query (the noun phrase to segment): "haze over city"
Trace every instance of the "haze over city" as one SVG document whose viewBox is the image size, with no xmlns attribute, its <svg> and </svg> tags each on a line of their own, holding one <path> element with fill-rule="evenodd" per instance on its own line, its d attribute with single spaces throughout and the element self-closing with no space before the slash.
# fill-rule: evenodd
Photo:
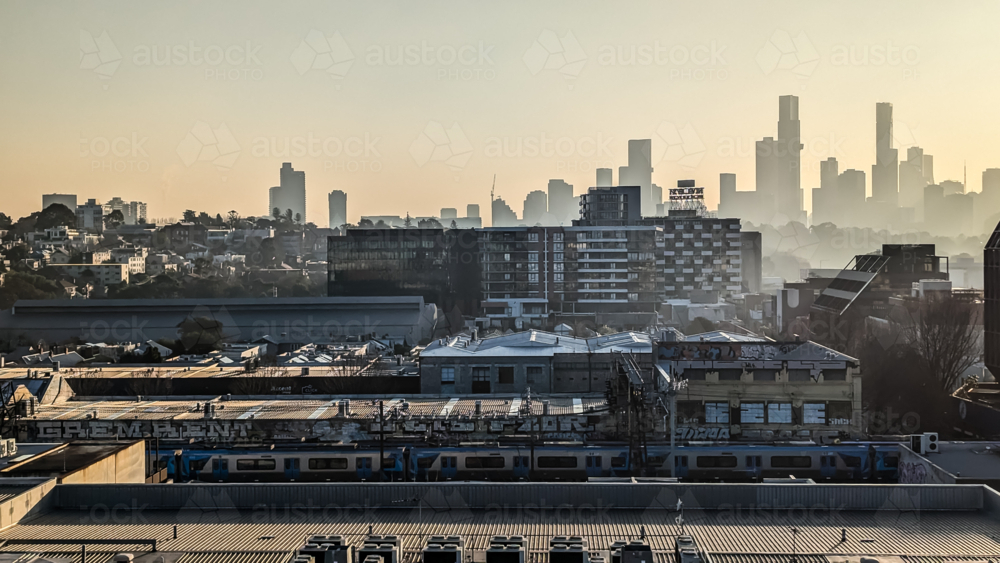
<svg viewBox="0 0 1000 563">
<path fill-rule="evenodd" d="M 896 148 L 918 145 L 934 156 L 936 177 L 960 181 L 967 165 L 970 191 L 978 191 L 981 171 L 997 165 L 990 141 L 1000 121 L 992 95 L 999 40 L 991 27 L 1000 7 L 990 2 L 960 3 L 945 10 L 935 2 L 809 4 L 777 2 L 766 12 L 744 2 L 619 5 L 529 2 L 476 7 L 452 3 L 361 5 L 303 1 L 293 8 L 267 3 L 94 4 L 10 3 L 0 27 L 4 137 L 2 143 L 8 213 L 24 214 L 35 208 L 41 193 L 73 191 L 103 200 L 116 195 L 148 202 L 152 218 L 179 217 L 184 209 L 236 210 L 243 215 L 267 215 L 267 188 L 277 184 L 276 170 L 286 160 L 307 173 L 309 218 L 325 217 L 326 193 L 336 189 L 350 193 L 349 221 L 364 215 L 434 216 L 440 207 L 478 203 L 487 217 L 493 174 L 497 175 L 497 192 L 518 210 L 525 194 L 561 177 L 581 193 L 594 183 L 594 168 L 624 165 L 628 139 L 652 138 L 653 182 L 665 187 L 688 177 L 705 186 L 708 207 L 716 207 L 719 173 L 735 172 L 739 190 L 754 189 L 754 141 L 775 134 L 777 96 L 798 95 L 803 142 L 802 179 L 807 211 L 820 178 L 819 162 L 833 155 L 844 168 L 868 169 L 875 155 L 875 102 L 894 104 Z M 199 126 L 232 133 L 225 157 L 217 161 L 182 143 Z M 452 161 L 415 145 L 434 123 L 451 134 Z M 315 50 L 326 41 L 334 64 L 320 69 Z M 96 46 L 99 65 L 85 57 L 88 44 Z"/>
</svg>

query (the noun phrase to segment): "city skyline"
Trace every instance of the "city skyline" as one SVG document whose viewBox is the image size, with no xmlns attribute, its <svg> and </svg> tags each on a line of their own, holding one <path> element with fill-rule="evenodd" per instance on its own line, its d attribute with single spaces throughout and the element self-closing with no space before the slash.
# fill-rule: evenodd
<svg viewBox="0 0 1000 563">
<path fill-rule="evenodd" d="M 20 77 L 3 88 L 9 106 L 23 109 L 6 120 L 12 134 L 3 141 L 9 181 L 19 186 L 9 203 L 10 212 L 22 215 L 36 209 L 39 196 L 57 191 L 105 200 L 115 195 L 149 202 L 157 217 L 178 217 L 189 207 L 257 215 L 282 161 L 310 173 L 308 217 L 325 219 L 326 193 L 339 189 L 351 195 L 351 222 L 366 214 L 432 215 L 457 200 L 488 206 L 493 175 L 497 174 L 497 193 L 519 211 L 525 195 L 559 178 L 576 187 L 576 196 L 594 183 L 594 169 L 626 166 L 628 140 L 651 138 L 652 183 L 667 187 L 686 177 L 706 186 L 709 208 L 716 207 L 719 173 L 736 173 L 739 190 L 753 188 L 755 142 L 774 133 L 774 97 L 798 95 L 803 142 L 801 188 L 809 210 L 812 188 L 820 187 L 820 162 L 833 155 L 844 169 L 869 171 L 876 153 L 874 103 L 893 103 L 898 160 L 915 144 L 934 156 L 936 178 L 960 180 L 966 162 L 973 192 L 983 169 L 993 168 L 987 134 L 1000 123 L 983 90 L 957 88 L 958 78 L 992 67 L 995 39 L 984 27 L 993 4 L 969 4 L 930 18 L 932 4 L 888 3 L 866 8 L 869 25 L 853 27 L 854 15 L 818 7 L 757 13 L 744 5 L 649 7 L 649 18 L 625 18 L 635 7 L 604 7 L 577 14 L 562 5 L 526 7 L 527 18 L 493 7 L 487 19 L 467 8 L 449 7 L 447 19 L 403 5 L 365 13 L 350 7 L 307 6 L 293 14 L 265 5 L 242 9 L 268 21 L 268 28 L 217 25 L 251 15 L 222 6 L 197 7 L 204 14 L 181 32 L 169 16 L 135 27 L 124 22 L 155 13 L 136 5 L 122 10 L 73 8 L 58 14 L 35 5 L 15 5 L 4 31 L 11 47 L 0 58 L 7 75 Z M 545 140 L 571 149 L 566 156 L 535 156 L 532 148 Z M 374 25 L 390 13 L 422 24 L 408 30 Z M 684 21 L 714 17 L 712 31 L 685 29 Z M 416 64 L 407 61 L 407 46 L 428 55 Z M 26 34 L 23 30 L 44 19 L 49 32 Z M 780 55 L 787 39 L 793 47 L 791 67 Z M 566 54 L 559 65 L 549 60 L 554 44 Z M 446 63 L 452 51 L 473 64 Z M 461 197 L 434 197 L 437 188 Z"/>
</svg>

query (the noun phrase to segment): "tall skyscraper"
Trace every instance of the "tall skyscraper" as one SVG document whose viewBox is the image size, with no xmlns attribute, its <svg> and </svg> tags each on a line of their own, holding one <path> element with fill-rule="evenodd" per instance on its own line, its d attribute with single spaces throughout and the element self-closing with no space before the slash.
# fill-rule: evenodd
<svg viewBox="0 0 1000 563">
<path fill-rule="evenodd" d="M 1000 168 L 991 168 L 983 171 L 982 176 L 982 195 L 989 195 L 1000 196 Z"/>
<path fill-rule="evenodd" d="M 467 210 L 466 217 L 471 218 L 476 218 L 480 217 L 480 210 L 478 204 L 467 204 Z"/>
<path fill-rule="evenodd" d="M 929 184 L 923 172 L 924 158 L 923 150 L 919 147 L 910 147 L 907 151 L 907 159 L 899 164 L 898 187 L 898 202 L 901 207 L 914 208 L 922 208 L 923 196 L 923 188 Z"/>
<path fill-rule="evenodd" d="M 805 220 L 802 192 L 800 184 L 801 174 L 801 151 L 803 147 L 800 136 L 800 123 L 798 115 L 798 96 L 787 95 L 779 97 L 778 138 L 767 137 L 756 143 L 756 167 L 757 191 L 770 195 L 774 200 L 779 219 L 801 222 Z"/>
<path fill-rule="evenodd" d="M 866 175 L 864 171 L 849 169 L 839 174 L 837 182 L 837 195 L 836 200 L 840 203 L 841 209 L 848 211 L 842 215 L 842 222 L 847 226 L 859 227 L 864 226 L 858 211 L 862 209 L 866 201 L 867 191 Z"/>
<path fill-rule="evenodd" d="M 547 196 L 545 192 L 541 190 L 535 190 L 528 193 L 524 201 L 522 218 L 525 224 L 529 226 L 533 226 L 542 222 L 544 216 L 548 211 Z"/>
<path fill-rule="evenodd" d="M 872 168 L 872 201 L 889 204 L 894 207 L 899 204 L 899 177 L 898 150 L 893 147 L 893 127 L 892 104 L 884 102 L 876 103 L 876 162 Z"/>
<path fill-rule="evenodd" d="M 43 194 L 42 199 L 42 211 L 54 203 L 62 204 L 72 211 L 75 211 L 77 206 L 77 196 L 74 194 Z"/>
<path fill-rule="evenodd" d="M 441 208 L 440 213 L 440 219 L 445 220 L 450 220 L 458 218 L 457 209 L 455 208 Z"/>
<path fill-rule="evenodd" d="M 496 196 L 491 203 L 491 218 L 493 227 L 499 227 L 516 226 L 518 222 L 516 214 L 502 198 Z"/>
<path fill-rule="evenodd" d="M 613 184 L 613 172 L 611 168 L 598 168 L 596 171 L 596 187 L 611 187 Z"/>
<path fill-rule="evenodd" d="M 306 209 L 306 198 L 305 179 L 303 171 L 295 171 L 290 163 L 283 163 L 280 172 L 280 185 L 269 189 L 269 202 L 268 217 L 272 214 L 276 207 L 283 216 L 291 208 L 293 221 L 297 215 L 303 224 L 307 222 Z"/>
<path fill-rule="evenodd" d="M 653 215 L 655 211 L 655 205 L 653 201 L 651 175 L 653 169 L 651 165 L 651 140 L 646 138 L 641 140 L 629 140 L 628 147 L 628 166 L 619 167 L 619 186 L 640 186 L 642 215 Z"/>
<path fill-rule="evenodd" d="M 579 211 L 573 193 L 573 186 L 560 179 L 551 179 L 548 183 L 548 210 L 560 225 L 570 225 L 572 220 L 578 217 Z"/>
<path fill-rule="evenodd" d="M 347 194 L 339 190 L 334 190 L 328 194 L 329 220 L 329 228 L 334 229 L 338 228 L 348 223 L 347 218 Z"/>
</svg>

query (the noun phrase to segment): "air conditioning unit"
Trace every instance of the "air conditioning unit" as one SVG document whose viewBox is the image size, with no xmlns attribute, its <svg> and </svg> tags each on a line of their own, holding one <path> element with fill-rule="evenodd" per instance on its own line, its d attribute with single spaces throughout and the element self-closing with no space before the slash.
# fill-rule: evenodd
<svg viewBox="0 0 1000 563">
<path fill-rule="evenodd" d="M 919 455 L 924 455 L 932 453 L 937 453 L 940 451 L 939 446 L 939 440 L 938 433 L 925 433 L 921 434 L 915 434 L 910 436 L 910 449 Z"/>
</svg>

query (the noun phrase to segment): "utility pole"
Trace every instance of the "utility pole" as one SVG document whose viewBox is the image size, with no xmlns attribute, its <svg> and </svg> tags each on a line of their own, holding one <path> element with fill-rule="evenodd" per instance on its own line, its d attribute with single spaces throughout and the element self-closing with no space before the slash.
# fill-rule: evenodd
<svg viewBox="0 0 1000 563">
<path fill-rule="evenodd" d="M 384 401 L 379 399 L 379 435 L 380 457 L 379 461 L 380 471 L 380 480 L 385 481 L 385 472 L 384 463 L 385 459 L 384 440 Z"/>
</svg>

